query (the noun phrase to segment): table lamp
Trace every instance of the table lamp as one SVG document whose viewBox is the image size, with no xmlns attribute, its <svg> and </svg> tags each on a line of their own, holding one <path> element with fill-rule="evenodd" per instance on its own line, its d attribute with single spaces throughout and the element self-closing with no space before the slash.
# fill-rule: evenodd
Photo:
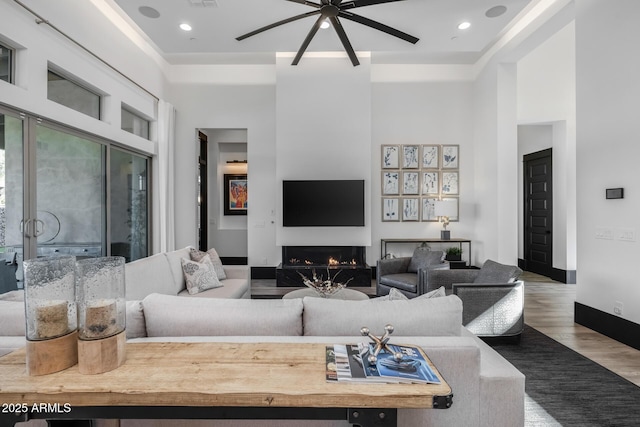
<svg viewBox="0 0 640 427">
<path fill-rule="evenodd" d="M 457 209 L 456 202 L 452 200 L 436 200 L 434 206 L 434 212 L 435 216 L 439 217 L 443 225 L 443 230 L 441 230 L 441 240 L 450 240 L 450 231 L 446 229 L 451 217 L 457 216 Z"/>
</svg>

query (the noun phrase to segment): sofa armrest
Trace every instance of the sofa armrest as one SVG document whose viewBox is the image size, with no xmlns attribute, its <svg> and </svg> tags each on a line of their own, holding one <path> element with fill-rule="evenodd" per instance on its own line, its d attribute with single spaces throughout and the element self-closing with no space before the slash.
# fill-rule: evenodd
<svg viewBox="0 0 640 427">
<path fill-rule="evenodd" d="M 399 257 L 401 258 L 383 259 L 377 261 L 377 271 L 378 277 L 383 276 L 389 274 L 406 273 L 412 257 Z"/>
<path fill-rule="evenodd" d="M 511 283 L 457 283 L 452 286 L 454 294 L 459 296 L 463 303 L 463 325 L 477 336 L 510 336 L 519 335 L 524 327 L 524 284 L 521 280 Z"/>
<path fill-rule="evenodd" d="M 223 265 L 224 271 L 228 279 L 249 279 L 249 267 L 245 265 Z"/>
<path fill-rule="evenodd" d="M 428 269 L 422 271 L 419 279 L 420 293 L 426 293 L 444 286 L 446 290 L 451 291 L 453 283 L 468 283 L 473 282 L 479 273 L 480 270 L 476 269 Z"/>
</svg>

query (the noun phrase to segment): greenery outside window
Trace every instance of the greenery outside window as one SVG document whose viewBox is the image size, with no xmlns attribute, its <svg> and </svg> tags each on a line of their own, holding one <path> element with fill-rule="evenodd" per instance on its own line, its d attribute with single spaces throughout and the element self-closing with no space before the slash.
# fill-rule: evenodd
<svg viewBox="0 0 640 427">
<path fill-rule="evenodd" d="M 121 109 L 121 129 L 146 139 L 149 139 L 149 121 L 137 114 L 128 109 L 123 106 Z"/>
<path fill-rule="evenodd" d="M 50 100 L 100 120 L 100 105 L 101 97 L 97 94 L 58 73 L 48 70 L 47 98 Z"/>
<path fill-rule="evenodd" d="M 13 63 L 14 51 L 8 47 L 0 43 L 0 80 L 2 80 L 9 83 L 13 83 Z"/>
</svg>

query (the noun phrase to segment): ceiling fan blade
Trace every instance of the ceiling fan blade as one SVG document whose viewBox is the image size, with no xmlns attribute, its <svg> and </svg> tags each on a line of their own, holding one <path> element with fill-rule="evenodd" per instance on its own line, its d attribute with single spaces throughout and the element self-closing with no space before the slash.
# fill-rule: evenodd
<svg viewBox="0 0 640 427">
<path fill-rule="evenodd" d="M 401 31 L 365 17 L 348 12 L 340 11 L 338 16 L 361 24 L 375 29 L 386 33 L 404 40 L 413 44 L 417 43 L 420 39 L 415 37 Z"/>
<path fill-rule="evenodd" d="M 340 2 L 340 9 L 343 10 L 374 5 L 379 4 L 392 2 L 403 1 L 405 0 L 351 0 L 353 1 Z"/>
<path fill-rule="evenodd" d="M 331 21 L 332 25 L 341 41 L 347 54 L 351 60 L 354 67 L 360 64 L 358 59 L 352 46 L 339 20 L 335 17 L 329 17 L 328 19 Z"/>
<path fill-rule="evenodd" d="M 317 3 L 305 0 L 285 0 L 288 1 L 293 2 L 310 6 L 318 8 L 319 8 L 323 5 Z M 323 0 L 323 4 L 324 2 L 324 0 Z"/>
<path fill-rule="evenodd" d="M 321 25 L 325 18 L 325 17 L 321 15 L 314 24 L 303 42 L 294 59 L 291 65 L 298 65 L 299 62 L 310 43 L 313 38 L 319 29 Z"/>
<path fill-rule="evenodd" d="M 321 14 L 321 10 L 316 10 L 291 17 L 271 24 L 260 28 L 246 34 L 240 36 L 235 39 L 240 41 L 265 31 L 279 26 L 285 24 L 301 19 L 315 15 Z"/>
</svg>

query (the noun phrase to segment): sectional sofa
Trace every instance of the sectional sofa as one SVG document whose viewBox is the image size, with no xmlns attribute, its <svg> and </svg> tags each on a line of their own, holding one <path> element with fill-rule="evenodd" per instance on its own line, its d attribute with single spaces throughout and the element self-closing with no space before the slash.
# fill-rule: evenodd
<svg viewBox="0 0 640 427">
<path fill-rule="evenodd" d="M 362 326 L 368 326 L 374 334 L 381 334 L 388 322 L 396 327 L 391 342 L 419 345 L 424 349 L 453 390 L 453 406 L 447 409 L 398 410 L 398 427 L 437 426 L 471 426 L 511 427 L 524 425 L 525 377 L 504 358 L 462 326 L 462 302 L 455 294 L 434 298 L 394 299 L 392 295 L 361 301 L 351 301 L 311 297 L 273 300 L 238 298 L 186 298 L 168 289 L 169 282 L 163 282 L 163 293 L 149 293 L 140 298 L 127 301 L 127 335 L 129 342 L 272 342 L 355 343 L 364 340 L 359 331 Z M 347 426 L 348 422 L 284 420 L 269 421 L 217 420 L 120 420 L 120 427 L 302 426 Z M 158 271 L 149 269 L 147 279 L 136 267 L 127 271 L 127 287 L 136 286 L 135 291 L 127 290 L 127 295 L 141 295 L 154 286 L 150 282 L 163 279 Z M 153 260 L 170 267 L 178 254 L 170 253 Z M 24 335 L 24 318 L 20 319 L 14 309 L 14 324 L 16 331 L 21 326 Z M 4 326 L 0 319 L 0 335 Z"/>
</svg>

